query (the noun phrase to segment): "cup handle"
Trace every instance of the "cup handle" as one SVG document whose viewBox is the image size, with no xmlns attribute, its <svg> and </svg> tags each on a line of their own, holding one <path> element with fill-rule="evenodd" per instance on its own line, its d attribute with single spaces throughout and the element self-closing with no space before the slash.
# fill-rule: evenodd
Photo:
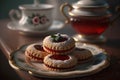
<svg viewBox="0 0 120 80">
<path fill-rule="evenodd" d="M 9 13 L 10 19 L 15 22 L 20 20 L 21 16 L 20 12 L 18 10 L 12 9 Z"/>
<path fill-rule="evenodd" d="M 117 5 L 116 10 L 118 13 L 118 15 L 111 21 L 111 25 L 117 20 L 120 18 L 120 6 L 118 6 Z"/>
<path fill-rule="evenodd" d="M 60 6 L 60 10 L 63 16 L 66 18 L 65 23 L 70 23 L 69 15 L 68 17 L 67 14 L 66 14 L 64 9 L 66 8 L 64 7 L 68 7 L 68 12 L 72 10 L 73 8 L 70 4 L 66 3 L 64 3 Z"/>
</svg>

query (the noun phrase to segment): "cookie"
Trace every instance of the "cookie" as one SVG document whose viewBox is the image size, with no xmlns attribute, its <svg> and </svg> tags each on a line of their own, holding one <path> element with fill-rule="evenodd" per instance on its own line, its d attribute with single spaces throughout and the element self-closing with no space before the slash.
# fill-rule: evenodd
<svg viewBox="0 0 120 80">
<path fill-rule="evenodd" d="M 41 44 L 39 43 L 33 43 L 35 44 L 31 44 L 26 48 L 25 53 L 26 58 L 29 58 L 29 60 L 37 62 L 43 62 L 44 57 L 49 53 L 45 52 Z"/>
<path fill-rule="evenodd" d="M 69 55 L 58 55 L 51 54 L 47 55 L 44 59 L 44 64 L 47 70 L 54 71 L 65 71 L 74 69 L 74 67 L 75 67 L 77 63 L 77 59 L 73 56 Z"/>
<path fill-rule="evenodd" d="M 91 60 L 92 60 L 93 57 L 92 52 L 86 49 L 82 48 L 76 48 L 73 53 L 73 55 L 77 58 L 78 62 L 78 63 L 82 63 L 87 62 Z"/>
<path fill-rule="evenodd" d="M 43 49 L 47 52 L 52 54 L 63 55 L 71 53 L 75 48 L 75 42 L 73 38 L 68 36 L 69 35 L 63 34 L 53 34 L 55 35 L 48 36 L 44 38 L 43 43 Z"/>
</svg>

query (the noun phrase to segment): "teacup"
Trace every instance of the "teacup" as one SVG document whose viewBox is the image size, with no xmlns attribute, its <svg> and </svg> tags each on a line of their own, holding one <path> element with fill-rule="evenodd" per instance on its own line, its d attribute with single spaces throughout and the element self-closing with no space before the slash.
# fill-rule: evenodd
<svg viewBox="0 0 120 80">
<path fill-rule="evenodd" d="M 32 4 L 24 4 L 19 6 L 19 10 L 14 10 L 16 9 L 11 10 L 9 14 L 11 19 L 13 20 L 11 21 L 18 23 L 18 25 L 19 29 L 24 30 L 30 30 L 28 31 L 35 30 L 43 30 L 48 29 L 51 25 L 53 21 L 53 16 L 52 14 L 54 6 L 49 4 L 39 4 L 38 0 L 35 0 L 34 4 L 30 5 Z M 20 9 L 20 13 L 19 11 Z"/>
</svg>

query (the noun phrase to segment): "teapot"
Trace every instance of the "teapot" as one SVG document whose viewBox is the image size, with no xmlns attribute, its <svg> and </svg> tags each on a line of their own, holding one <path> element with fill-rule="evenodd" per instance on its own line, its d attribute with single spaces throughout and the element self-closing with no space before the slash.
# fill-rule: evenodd
<svg viewBox="0 0 120 80">
<path fill-rule="evenodd" d="M 106 38 L 101 35 L 108 27 L 109 25 L 115 21 L 118 17 L 117 17 L 111 21 L 111 19 L 110 19 L 112 15 L 110 11 L 108 10 L 109 6 L 109 4 L 104 0 L 79 0 L 78 2 L 74 3 L 71 5 L 69 3 L 65 3 L 61 5 L 60 10 L 65 18 L 68 19 L 64 22 L 66 23 L 70 23 L 72 26 L 79 34 L 74 36 L 75 40 L 80 41 L 78 40 L 85 42 L 101 42 L 106 41 Z M 65 12 L 65 8 L 68 7 L 68 12 L 69 13 Z"/>
</svg>

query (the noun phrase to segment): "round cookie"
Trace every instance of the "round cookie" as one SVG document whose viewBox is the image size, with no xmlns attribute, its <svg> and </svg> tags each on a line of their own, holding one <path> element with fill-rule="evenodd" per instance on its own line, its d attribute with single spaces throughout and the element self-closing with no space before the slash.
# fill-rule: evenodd
<svg viewBox="0 0 120 80">
<path fill-rule="evenodd" d="M 43 43 L 43 47 L 45 51 L 52 54 L 63 55 L 67 54 L 73 51 L 75 47 L 75 42 L 73 38 L 68 36 L 69 35 L 63 34 L 53 34 L 55 35 L 48 36 L 44 38 Z"/>
<path fill-rule="evenodd" d="M 78 63 L 82 63 L 87 62 L 91 60 L 92 60 L 93 56 L 91 52 L 92 51 L 90 51 L 86 49 L 80 48 L 76 48 L 74 52 L 73 53 L 74 56 L 78 59 Z"/>
<path fill-rule="evenodd" d="M 56 71 L 65 71 L 73 69 L 77 63 L 77 59 L 73 56 L 69 55 L 58 55 L 51 54 L 47 55 L 44 59 L 44 64 L 47 69 L 47 70 Z"/>
<path fill-rule="evenodd" d="M 33 43 L 35 44 L 31 44 L 26 48 L 25 53 L 26 58 L 27 58 L 32 61 L 39 62 L 43 62 L 44 57 L 49 53 L 45 52 L 41 44 L 39 43 Z"/>
</svg>

